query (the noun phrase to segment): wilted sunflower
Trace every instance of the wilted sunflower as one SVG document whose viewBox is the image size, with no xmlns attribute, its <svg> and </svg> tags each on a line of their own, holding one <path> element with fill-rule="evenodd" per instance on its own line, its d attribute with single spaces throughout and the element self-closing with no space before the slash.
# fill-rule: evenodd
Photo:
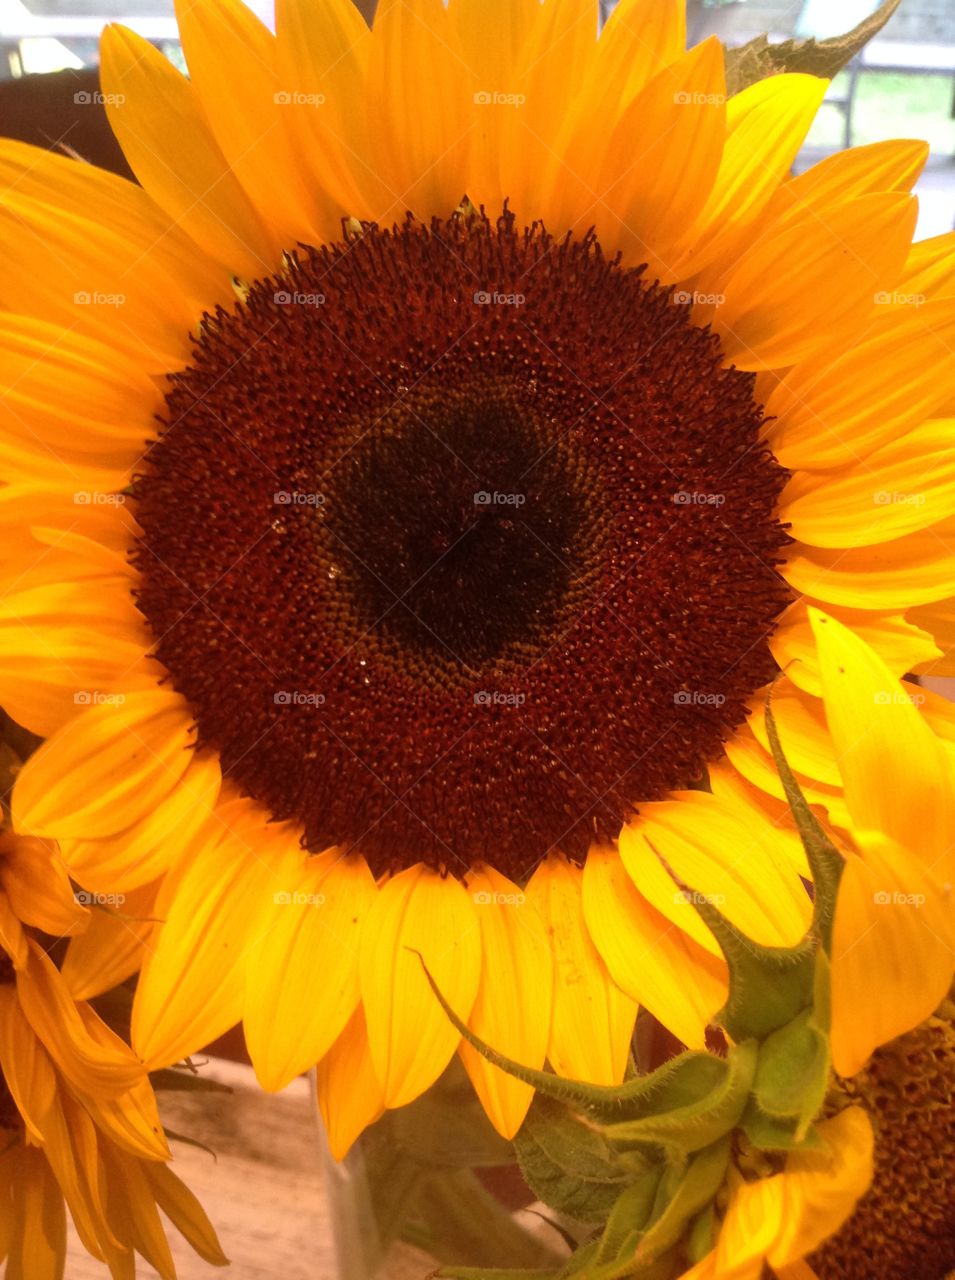
<svg viewBox="0 0 955 1280">
<path fill-rule="evenodd" d="M 76 903 L 62 864 L 42 841 L 0 835 L 0 1259 L 6 1276 L 31 1280 L 63 1280 L 67 1244 L 66 1208 L 85 1248 L 119 1280 L 130 1280 L 138 1252 L 167 1280 L 175 1280 L 176 1272 L 158 1210 L 162 1210 L 208 1263 L 226 1265 L 214 1231 L 196 1198 L 164 1164 L 170 1157 L 153 1090 L 141 1064 L 87 1003 L 76 1000 L 34 934 L 37 929 L 56 936 L 83 929 L 90 914 Z"/>
<path fill-rule="evenodd" d="M 922 143 L 882 143 L 834 157 L 794 180 L 787 174 L 827 86 L 814 76 L 780 74 L 726 100 L 722 47 L 712 39 L 686 53 L 682 2 L 623 0 L 598 38 L 594 1 L 385 0 L 370 32 L 347 0 L 278 0 L 275 38 L 236 0 L 198 0 L 178 12 L 189 81 L 128 30 L 106 30 L 102 85 L 114 130 L 142 187 L 16 143 L 2 147 L 4 400 L 0 702 L 48 741 L 24 768 L 13 801 L 21 829 L 58 838 L 75 877 L 95 888 L 144 891 L 165 924 L 149 942 L 134 1015 L 135 1044 L 150 1064 L 176 1059 L 241 1019 L 260 1080 L 273 1089 L 313 1062 L 336 1151 L 384 1107 L 406 1103 L 435 1080 L 460 1043 L 424 979 L 418 952 L 448 999 L 479 1036 L 517 1060 L 607 1084 L 623 1077 L 637 1000 L 693 1045 L 725 995 L 725 966 L 690 897 L 704 893 L 758 941 L 794 943 L 808 922 L 801 847 L 788 830 L 761 722 L 763 691 L 781 664 L 792 664 L 775 697 L 784 747 L 811 799 L 848 821 L 811 655 L 807 597 L 864 634 L 898 674 L 939 658 L 955 573 L 946 538 L 955 500 L 945 407 L 955 390 L 952 238 L 911 247 Z M 531 1092 L 462 1048 L 479 1096 L 503 1134 L 518 1128 Z"/>
</svg>

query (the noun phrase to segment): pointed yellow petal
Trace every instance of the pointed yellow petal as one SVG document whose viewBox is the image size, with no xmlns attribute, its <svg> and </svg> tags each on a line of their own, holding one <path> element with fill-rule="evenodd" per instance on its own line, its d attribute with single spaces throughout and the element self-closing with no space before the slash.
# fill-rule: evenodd
<svg viewBox="0 0 955 1280">
<path fill-rule="evenodd" d="M 617 985 L 652 1014 L 687 1046 L 694 1048 L 704 1048 L 705 1029 L 727 997 L 725 963 L 704 949 L 651 905 L 638 891 L 614 848 L 592 848 L 588 855 L 582 882 L 584 914 L 589 932 Z"/>
<path fill-rule="evenodd" d="M 722 339 L 725 359 L 743 369 L 786 367 L 830 347 L 832 330 L 871 310 L 876 294 L 899 275 L 912 239 L 917 211 L 916 201 L 906 194 L 873 194 L 829 210 L 824 218 L 797 222 L 745 253 L 722 287 L 723 299 L 711 322 Z"/>
<path fill-rule="evenodd" d="M 929 421 L 869 454 L 861 463 L 847 467 L 836 476 L 812 477 L 803 473 L 791 479 L 780 496 L 778 516 L 784 524 L 790 524 L 792 537 L 818 547 L 862 547 L 889 541 L 947 519 L 955 510 L 955 419 Z"/>
<path fill-rule="evenodd" d="M 191 84 L 209 128 L 232 173 L 244 189 L 277 250 L 311 238 L 313 202 L 306 186 L 284 115 L 286 87 L 279 83 L 276 66 L 276 39 L 241 0 L 216 0 L 206 3 L 178 0 L 176 7 L 177 23 Z"/>
<path fill-rule="evenodd" d="M 100 72 L 109 123 L 135 176 L 155 201 L 209 256 L 222 263 L 232 274 L 253 280 L 271 272 L 279 265 L 279 257 L 241 185 L 230 169 L 203 116 L 195 89 L 151 43 L 119 24 L 109 24 L 103 32 L 100 50 Z"/>
<path fill-rule="evenodd" d="M 142 819 L 177 786 L 191 761 L 192 716 L 182 697 L 166 688 L 91 705 L 64 726 L 31 756 L 18 776 L 12 802 L 16 826 L 25 833 L 43 836 L 109 836 Z"/>
<path fill-rule="evenodd" d="M 939 524 L 904 536 L 891 542 L 858 549 L 823 549 L 797 543 L 787 551 L 782 573 L 796 592 L 844 607 L 894 612 L 939 600 L 955 594 L 955 521 L 947 520 Z"/>
<path fill-rule="evenodd" d="M 250 957 L 243 1018 L 246 1042 L 259 1082 L 269 1091 L 284 1088 L 292 1079 L 322 1058 L 345 1027 L 359 1001 L 358 959 L 361 928 L 378 891 L 371 873 L 362 857 L 344 857 L 336 849 L 317 857 L 296 849 L 276 875 L 274 923 Z M 321 974 L 320 988 L 316 991 L 315 974 Z"/>
<path fill-rule="evenodd" d="M 729 99 L 727 120 L 728 134 L 718 174 L 705 207 L 683 239 L 682 256 L 671 264 L 675 280 L 696 273 L 708 264 L 735 260 L 726 250 L 735 247 L 747 225 L 755 220 L 787 174 L 826 92 L 827 82 L 810 75 L 783 74 L 765 78 Z"/>
<path fill-rule="evenodd" d="M 830 351 L 793 369 L 768 398 L 765 409 L 770 422 L 765 436 L 777 459 L 788 469 L 821 471 L 858 462 L 890 442 L 902 438 L 955 394 L 955 362 L 948 358 L 955 341 L 955 299 L 944 299 L 916 307 L 890 308 L 866 329 L 861 341 L 836 354 Z"/>
<path fill-rule="evenodd" d="M 754 809 L 725 801 L 706 792 L 678 792 L 674 799 L 644 804 L 635 820 L 622 831 L 620 841 L 621 857 L 636 886 L 645 892 L 650 887 L 659 910 L 693 936 L 699 936 L 693 897 L 695 893 L 714 905 L 746 935 L 767 946 L 790 946 L 802 939 L 812 917 L 810 900 L 794 867 L 794 832 L 774 827 Z M 669 891 L 660 896 L 650 869 L 658 857 L 664 860 L 680 882 L 669 879 Z"/>
<path fill-rule="evenodd" d="M 143 1171 L 156 1202 L 199 1256 L 212 1265 L 217 1266 L 227 1265 L 229 1260 L 222 1251 L 215 1230 L 198 1199 L 166 1164 L 152 1162 L 143 1165 Z"/>
<path fill-rule="evenodd" d="M 316 1068 L 316 1086 L 318 1103 L 325 1126 L 330 1150 L 335 1159 L 343 1160 L 349 1149 L 365 1128 L 376 1120 L 385 1109 L 384 1090 L 374 1070 L 363 1008 L 359 1006 L 339 1038 Z"/>
<path fill-rule="evenodd" d="M 267 825 L 267 814 L 248 801 L 246 814 L 225 827 L 219 813 L 196 837 L 195 851 L 167 874 L 156 902 L 156 915 L 163 921 L 149 941 L 133 1007 L 132 1037 L 135 1048 L 152 1069 L 165 1066 L 197 1050 L 237 1023 L 241 1018 L 246 986 L 246 963 L 276 912 L 273 894 L 278 890 L 275 871 L 298 841 L 298 831 Z"/>
<path fill-rule="evenodd" d="M 818 646 L 826 715 L 850 813 L 858 829 L 883 833 L 916 855 L 927 869 L 937 868 L 941 881 L 955 880 L 955 864 L 952 859 L 952 839 L 955 828 L 955 783 L 948 753 L 927 724 L 911 695 L 919 693 L 900 683 L 865 642 L 840 622 L 813 608 L 809 615 Z"/>
<path fill-rule="evenodd" d="M 856 1075 L 877 1047 L 914 1028 L 938 1008 L 948 991 L 955 973 L 955 925 L 951 893 L 942 897 L 913 854 L 871 833 L 862 843 L 863 857 L 849 856 L 839 885 L 832 945 L 832 1050 L 835 1069 L 843 1076 Z"/>
<path fill-rule="evenodd" d="M 849 627 L 880 655 L 894 675 L 899 677 L 938 657 L 940 651 L 929 632 L 904 619 L 901 615 L 837 608 L 830 605 L 828 612 Z M 816 642 L 809 621 L 809 604 L 803 599 L 792 604 L 782 616 L 770 641 L 770 646 L 775 658 L 790 680 L 800 689 L 816 697 L 823 695 L 818 665 Z"/>
<path fill-rule="evenodd" d="M 62 1280 L 66 1249 L 66 1221 L 63 1195 L 56 1181 L 51 1175 L 44 1153 L 26 1146 L 19 1156 L 19 1175 L 14 1183 L 14 1215 L 20 1225 L 5 1268 L 6 1280 Z"/>
<path fill-rule="evenodd" d="M 460 1018 L 467 1020 L 477 995 L 481 966 L 480 933 L 472 902 L 463 886 L 451 876 L 441 876 L 419 864 L 396 875 L 383 884 L 366 918 L 361 941 L 360 970 L 361 990 L 375 1072 L 383 1084 L 386 1106 L 393 1107 L 412 1101 L 442 1073 L 461 1039 L 439 1004 L 427 980 L 422 960 L 444 997 Z"/>
<path fill-rule="evenodd" d="M 51 1062 L 20 1007 L 17 991 L 13 984 L 0 985 L 0 1065 L 6 1085 L 29 1133 L 35 1141 L 42 1142 L 44 1124 L 53 1101 L 57 1082 Z"/>
<path fill-rule="evenodd" d="M 88 912 L 76 901 L 64 864 L 54 848 L 42 841 L 6 833 L 0 836 L 0 881 L 14 911 L 23 922 L 54 936 L 64 937 L 85 930 L 89 920 Z"/>
<path fill-rule="evenodd" d="M 61 969 L 62 976 L 75 1000 L 89 1000 L 119 985 L 138 970 L 142 962 L 144 949 L 156 922 L 154 917 L 156 886 L 148 886 L 95 901 L 86 932 L 70 940 Z M 108 909 L 94 909 L 101 905 Z"/>
<path fill-rule="evenodd" d="M 616 985 L 590 936 L 584 919 L 582 897 L 582 872 L 561 857 L 551 857 L 541 864 L 527 885 L 527 896 L 545 922 L 554 963 L 554 1000 L 548 1058 L 557 1074 L 599 1084 L 619 1084 L 624 1076 L 637 1009 L 636 1002 Z"/>
<path fill-rule="evenodd" d="M 480 930 L 482 954 L 481 981 L 467 1026 L 485 1043 L 525 1066 L 540 1070 L 544 1062 L 550 1032 L 553 979 L 553 963 L 543 923 L 519 887 L 491 867 L 480 867 L 468 873 L 468 884 Z M 534 1089 L 491 1065 L 464 1040 L 458 1051 L 488 1116 L 503 1137 L 510 1140 L 521 1126 L 533 1096 Z"/>
</svg>

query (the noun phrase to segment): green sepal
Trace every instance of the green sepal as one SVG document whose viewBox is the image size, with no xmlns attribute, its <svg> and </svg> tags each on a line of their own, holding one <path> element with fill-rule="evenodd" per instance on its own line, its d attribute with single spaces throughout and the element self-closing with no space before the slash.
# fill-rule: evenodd
<svg viewBox="0 0 955 1280">
<path fill-rule="evenodd" d="M 717 1241 L 719 1224 L 717 1217 L 715 1203 L 711 1201 L 696 1217 L 690 1225 L 685 1244 L 688 1259 L 692 1265 L 702 1260 L 715 1246 Z"/>
<path fill-rule="evenodd" d="M 634 1249 L 651 1216 L 656 1202 L 663 1167 L 657 1166 L 651 1168 L 627 1187 L 619 1196 L 607 1221 L 602 1237 L 598 1243 L 595 1261 L 601 1263 L 619 1260 L 626 1249 Z"/>
<path fill-rule="evenodd" d="M 537 1096 L 513 1142 L 514 1151 L 526 1182 L 538 1198 L 555 1209 L 584 1222 L 603 1223 L 609 1218 L 620 1196 L 635 1177 L 638 1181 L 649 1171 L 650 1165 L 637 1153 L 625 1155 L 615 1152 L 602 1134 L 567 1108 L 548 1098 Z"/>
<path fill-rule="evenodd" d="M 738 1127 L 754 1148 L 769 1152 L 784 1152 L 819 1149 L 823 1146 L 822 1138 L 812 1124 L 800 1138 L 795 1137 L 799 1121 L 795 1117 L 785 1118 L 771 1117 L 762 1112 L 752 1097 Z"/>
<path fill-rule="evenodd" d="M 754 1040 L 731 1047 L 726 1059 L 709 1056 L 707 1076 L 716 1068 L 719 1074 L 718 1081 L 701 1080 L 702 1086 L 688 1103 L 666 1110 L 602 1126 L 602 1131 L 615 1146 L 627 1143 L 656 1144 L 685 1155 L 708 1146 L 735 1128 L 742 1115 L 754 1080 L 760 1049 Z M 703 1062 L 698 1060 L 688 1064 L 692 1068 L 702 1068 Z M 697 1070 L 697 1076 L 705 1074 Z"/>
<path fill-rule="evenodd" d="M 785 72 L 802 72 L 830 79 L 847 66 L 871 38 L 881 30 L 897 9 L 902 0 L 886 0 L 880 8 L 844 35 L 821 40 L 810 39 L 803 41 L 792 39 L 771 45 L 766 35 L 759 35 L 742 46 L 724 50 L 727 93 L 732 95 L 770 76 Z"/>
<path fill-rule="evenodd" d="M 717 1142 L 695 1154 L 682 1170 L 668 1170 L 664 1178 L 674 1189 L 668 1194 L 659 1214 L 642 1237 L 634 1259 L 635 1263 L 644 1264 L 654 1261 L 678 1243 L 691 1219 L 713 1200 L 723 1183 L 730 1158 L 732 1144 L 731 1135 L 726 1135 Z"/>
<path fill-rule="evenodd" d="M 416 952 L 432 990 L 446 1015 L 463 1038 L 487 1060 L 508 1074 L 532 1086 L 541 1095 L 579 1110 L 606 1123 L 653 1114 L 692 1102 L 699 1094 L 699 1073 L 710 1072 L 714 1085 L 723 1078 L 721 1060 L 706 1051 L 687 1051 L 666 1062 L 649 1074 L 631 1079 L 618 1086 L 591 1085 L 578 1081 L 566 1080 L 551 1073 L 526 1067 L 489 1046 L 471 1031 L 446 1001 L 420 954 Z"/>
<path fill-rule="evenodd" d="M 829 1080 L 830 1056 L 828 1039 L 817 1026 L 814 1009 L 806 1009 L 789 1024 L 771 1034 L 760 1047 L 753 1085 L 753 1097 L 760 1111 L 771 1118 L 796 1121 L 794 1137 L 800 1141 L 823 1105 Z"/>
<path fill-rule="evenodd" d="M 792 948 L 769 947 L 756 943 L 735 927 L 704 894 L 696 892 L 673 876 L 675 881 L 686 894 L 720 946 L 729 968 L 729 994 L 726 1002 L 714 1019 L 737 1044 L 752 1039 L 760 1040 L 789 1022 L 812 1001 L 816 944 L 810 933 Z"/>
<path fill-rule="evenodd" d="M 814 927 L 827 954 L 831 953 L 832 930 L 838 889 L 844 865 L 844 859 L 813 813 L 798 784 L 783 751 L 771 705 L 771 692 L 765 702 L 765 721 L 769 743 L 780 780 L 808 859 L 813 879 Z"/>
</svg>

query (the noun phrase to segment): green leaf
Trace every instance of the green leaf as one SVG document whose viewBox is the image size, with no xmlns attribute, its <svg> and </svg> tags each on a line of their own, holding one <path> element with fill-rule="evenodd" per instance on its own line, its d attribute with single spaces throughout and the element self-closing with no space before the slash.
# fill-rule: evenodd
<svg viewBox="0 0 955 1280">
<path fill-rule="evenodd" d="M 537 1096 L 513 1144 L 524 1178 L 537 1197 L 555 1209 L 585 1222 L 605 1223 L 626 1184 L 648 1171 L 649 1166 L 637 1156 L 624 1157 L 614 1151 L 601 1133 L 566 1108 L 545 1097 Z"/>
<path fill-rule="evenodd" d="M 761 1111 L 772 1118 L 796 1120 L 795 1138 L 799 1141 L 821 1108 L 825 1097 L 829 1079 L 830 1057 L 828 1040 L 815 1023 L 813 1009 L 807 1009 L 789 1024 L 770 1035 L 760 1047 L 753 1088 L 754 1098 Z"/>
<path fill-rule="evenodd" d="M 766 35 L 760 35 L 742 46 L 724 50 L 727 91 L 731 96 L 767 77 L 784 72 L 802 72 L 830 79 L 843 69 L 885 25 L 898 8 L 901 0 L 886 0 L 880 8 L 844 35 L 819 41 L 812 39 L 801 41 L 793 39 L 771 45 Z"/>
<path fill-rule="evenodd" d="M 696 1217 L 691 1225 L 686 1242 L 686 1248 L 689 1261 L 694 1264 L 702 1260 L 715 1246 L 718 1234 L 718 1225 L 715 1204 L 711 1202 Z"/>
<path fill-rule="evenodd" d="M 718 1068 L 719 1078 L 716 1083 L 697 1070 L 700 1086 L 693 1097 L 684 1105 L 632 1119 L 608 1124 L 602 1128 L 609 1141 L 616 1146 L 625 1143 L 654 1143 L 685 1155 L 710 1145 L 733 1129 L 741 1118 L 754 1080 L 759 1050 L 755 1041 L 747 1041 L 731 1048 L 726 1059 L 711 1057 L 709 1062 Z M 695 1061 L 689 1065 L 702 1068 L 703 1062 Z"/>
<path fill-rule="evenodd" d="M 772 693 L 766 698 L 765 721 L 770 746 L 780 778 L 812 871 L 814 891 L 814 924 L 826 952 L 831 953 L 832 929 L 838 888 L 844 865 L 844 859 L 813 814 L 799 786 L 783 752 L 771 706 Z"/>
</svg>

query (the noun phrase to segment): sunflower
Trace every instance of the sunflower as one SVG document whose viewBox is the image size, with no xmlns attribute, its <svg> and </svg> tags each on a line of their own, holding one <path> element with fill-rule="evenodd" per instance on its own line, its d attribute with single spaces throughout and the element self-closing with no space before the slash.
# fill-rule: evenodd
<svg viewBox="0 0 955 1280">
<path fill-rule="evenodd" d="M 837 824 L 850 821 L 820 695 L 807 609 L 816 602 L 871 643 L 897 675 L 939 661 L 947 642 L 955 565 L 946 540 L 955 504 L 947 407 L 955 391 L 955 240 L 912 246 L 915 180 L 928 149 L 909 140 L 863 147 L 787 176 L 827 85 L 808 74 L 779 74 L 727 99 L 722 47 L 713 39 L 685 51 L 685 13 L 678 0 L 622 0 L 598 37 L 594 0 L 384 0 L 371 30 L 346 0 L 279 0 L 274 37 L 236 0 L 202 0 L 178 6 L 188 80 L 131 32 L 111 26 L 102 37 L 102 88 L 113 128 L 141 185 L 12 142 L 0 148 L 3 373 L 0 703 L 47 740 L 21 771 L 12 805 L 21 831 L 57 840 L 76 880 L 100 891 L 142 892 L 160 921 L 144 949 L 132 1034 L 147 1065 L 172 1062 L 241 1020 L 260 1082 L 274 1090 L 314 1062 L 333 1147 L 340 1154 L 376 1114 L 420 1095 L 459 1050 L 489 1116 L 505 1136 L 519 1128 L 532 1093 L 463 1047 L 428 986 L 420 960 L 470 1029 L 513 1059 L 603 1084 L 623 1078 L 638 1002 L 694 1046 L 726 994 L 726 967 L 693 902 L 702 893 L 756 941 L 793 944 L 807 926 L 806 867 L 766 745 L 761 706 L 771 680 L 782 741 L 806 794 Z M 91 943 L 80 967 L 110 964 Z"/>
<path fill-rule="evenodd" d="M 37 931 L 64 935 L 85 928 L 90 913 L 76 902 L 62 864 L 47 844 L 7 833 L 0 836 L 0 1096 L 0 1262 L 5 1261 L 5 1276 L 53 1280 L 64 1276 L 67 1207 L 83 1246 L 119 1279 L 133 1276 L 137 1252 L 168 1280 L 177 1274 L 158 1212 L 160 1208 L 207 1262 L 225 1265 L 215 1234 L 196 1198 L 165 1165 L 170 1157 L 151 1086 L 141 1063 L 85 1002 L 77 1001 L 38 940 Z"/>
</svg>

